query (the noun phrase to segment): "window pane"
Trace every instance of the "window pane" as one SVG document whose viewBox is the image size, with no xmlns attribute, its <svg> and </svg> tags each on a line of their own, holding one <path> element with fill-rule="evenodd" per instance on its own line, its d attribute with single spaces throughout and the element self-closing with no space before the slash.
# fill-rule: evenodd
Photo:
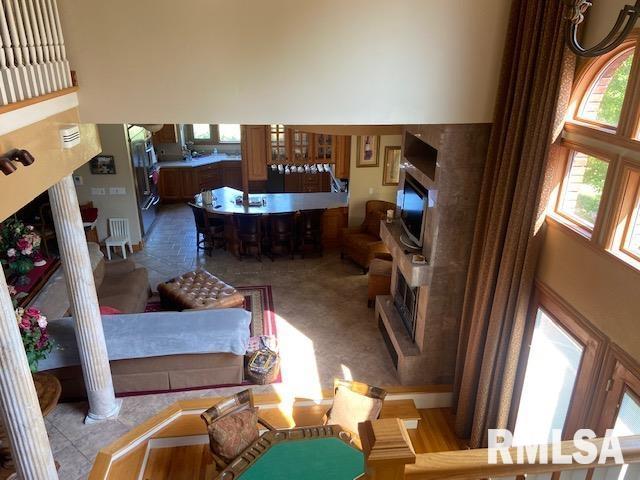
<svg viewBox="0 0 640 480">
<path fill-rule="evenodd" d="M 218 124 L 219 138 L 220 143 L 240 143 L 241 139 L 240 124 Z"/>
<path fill-rule="evenodd" d="M 563 429 L 582 357 L 583 347 L 558 325 L 543 310 L 539 309 L 533 334 L 514 434 L 514 444 L 519 445 L 548 443 L 552 438 L 552 429 Z"/>
<path fill-rule="evenodd" d="M 595 157 L 578 152 L 573 152 L 569 171 L 565 183 L 560 210 L 590 227 L 594 226 L 600 203 L 608 168 L 608 163 Z"/>
<path fill-rule="evenodd" d="M 640 197 L 636 202 L 635 212 L 633 213 L 632 222 L 630 227 L 628 240 L 627 247 L 631 252 L 639 256 L 640 256 Z"/>
<path fill-rule="evenodd" d="M 193 132 L 193 136 L 195 140 L 210 140 L 211 136 L 210 125 L 208 124 L 192 124 Z"/>
<path fill-rule="evenodd" d="M 592 120 L 612 126 L 617 126 L 619 120 L 630 72 L 633 59 L 633 49 L 628 49 L 612 59 L 597 77 L 584 98 L 580 111 L 579 116 L 584 119 Z"/>
<path fill-rule="evenodd" d="M 628 392 L 625 392 L 620 407 L 615 425 L 613 431 L 614 435 L 622 437 L 623 436 L 640 435 L 640 404 L 634 396 Z"/>
</svg>

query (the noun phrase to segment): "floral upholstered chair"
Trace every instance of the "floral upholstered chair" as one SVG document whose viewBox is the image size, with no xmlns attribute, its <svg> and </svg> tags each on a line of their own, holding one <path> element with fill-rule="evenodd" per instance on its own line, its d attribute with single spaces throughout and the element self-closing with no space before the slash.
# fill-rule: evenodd
<svg viewBox="0 0 640 480">
<path fill-rule="evenodd" d="M 359 447 L 358 424 L 368 420 L 372 421 L 379 418 L 387 392 L 381 388 L 358 382 L 334 379 L 334 399 L 331 407 L 324 416 L 324 424 L 336 424 L 351 435 L 351 441 Z"/>
<path fill-rule="evenodd" d="M 258 424 L 262 425 L 269 430 L 276 430 L 270 424 L 258 417 L 258 408 L 254 406 L 251 390 L 247 389 L 224 399 L 201 414 L 201 418 L 206 422 L 210 444 L 210 450 L 218 468 L 223 469 L 258 438 L 259 434 Z"/>
</svg>

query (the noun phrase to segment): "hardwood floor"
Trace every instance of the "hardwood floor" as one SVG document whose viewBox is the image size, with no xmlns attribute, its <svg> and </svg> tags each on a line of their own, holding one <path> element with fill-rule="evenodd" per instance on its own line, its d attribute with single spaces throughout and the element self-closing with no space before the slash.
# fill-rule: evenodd
<svg viewBox="0 0 640 480">
<path fill-rule="evenodd" d="M 200 444 L 175 447 L 151 448 L 143 477 L 144 480 L 206 480 L 214 478 L 213 471 L 212 459 L 208 452 L 208 444 Z M 465 441 L 456 437 L 453 428 L 453 416 L 450 408 L 419 409 L 420 417 L 417 429 L 408 431 L 416 453 L 425 453 L 465 449 Z"/>
</svg>

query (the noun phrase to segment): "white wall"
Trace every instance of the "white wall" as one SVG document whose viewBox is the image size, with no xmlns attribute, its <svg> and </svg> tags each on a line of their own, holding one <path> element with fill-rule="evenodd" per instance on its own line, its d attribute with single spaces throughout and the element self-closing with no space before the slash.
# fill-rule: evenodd
<svg viewBox="0 0 640 480">
<path fill-rule="evenodd" d="M 104 240 L 108 235 L 107 219 L 116 217 L 129 219 L 132 243 L 137 243 L 141 241 L 141 232 L 132 165 L 129 152 L 126 128 L 124 124 L 98 125 L 98 131 L 102 146 L 102 154 L 115 156 L 116 175 L 90 174 L 90 163 L 86 163 L 73 174 L 82 176 L 83 185 L 76 188 L 80 204 L 91 201 L 99 211 L 97 230 L 100 241 Z M 108 192 L 110 187 L 125 187 L 125 195 L 112 195 Z M 98 195 L 92 194 L 92 187 L 105 189 L 105 195 Z"/>
<path fill-rule="evenodd" d="M 584 46 L 589 47 L 599 43 L 610 31 L 614 25 L 620 11 L 625 5 L 634 3 L 630 0 L 607 0 L 605 1 L 596 1 L 593 6 L 589 9 L 586 16 L 584 38 Z"/>
<path fill-rule="evenodd" d="M 384 164 L 384 152 L 386 146 L 401 146 L 402 139 L 402 135 L 380 135 L 379 162 L 378 167 L 356 167 L 358 136 L 352 136 L 351 145 L 351 156 L 349 190 L 349 226 L 351 227 L 360 225 L 364 219 L 365 215 L 365 208 L 367 200 L 382 200 L 395 203 L 397 194 L 398 186 L 386 186 L 382 185 Z"/>
<path fill-rule="evenodd" d="M 270 0 L 108 0 L 58 0 L 71 68 L 76 70 L 80 87 L 80 108 L 83 121 L 99 123 L 133 123 L 364 124 L 491 122 L 510 0 Z"/>
</svg>

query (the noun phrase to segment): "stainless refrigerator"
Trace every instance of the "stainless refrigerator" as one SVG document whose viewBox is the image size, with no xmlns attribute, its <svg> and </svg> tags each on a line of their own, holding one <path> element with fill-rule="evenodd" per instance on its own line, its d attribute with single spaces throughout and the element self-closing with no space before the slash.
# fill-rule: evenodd
<svg viewBox="0 0 640 480">
<path fill-rule="evenodd" d="M 143 236 L 147 234 L 151 228 L 156 218 L 157 208 L 160 201 L 157 184 L 158 176 L 157 158 L 153 146 L 151 138 L 151 134 L 148 130 L 136 125 L 130 125 L 128 128 L 131 158 L 132 162 L 141 227 Z"/>
</svg>

